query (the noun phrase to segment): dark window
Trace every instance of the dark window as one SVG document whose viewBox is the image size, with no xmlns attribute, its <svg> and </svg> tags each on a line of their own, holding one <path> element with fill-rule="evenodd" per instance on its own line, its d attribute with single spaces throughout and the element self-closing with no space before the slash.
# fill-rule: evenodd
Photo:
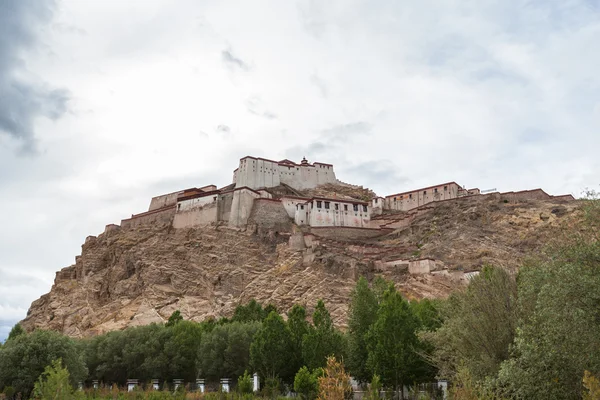
<svg viewBox="0 0 600 400">
<path fill-rule="evenodd" d="M 394 201 L 398 200 L 396 199 L 398 198 L 394 197 Z"/>
<path fill-rule="evenodd" d="M 304 206 L 302 204 L 300 207 L 301 210 L 304 210 Z"/>
<path fill-rule="evenodd" d="M 409 194 L 409 199 L 412 199 L 412 194 Z"/>
<path fill-rule="evenodd" d="M 423 194 L 426 195 L 427 193 L 427 191 L 424 191 Z"/>
<path fill-rule="evenodd" d="M 367 212 L 368 208 L 367 205 L 363 205 L 363 211 L 366 212 Z"/>
<path fill-rule="evenodd" d="M 335 210 L 339 210 L 339 204 L 337 203 L 334 204 Z"/>
<path fill-rule="evenodd" d="M 438 191 L 438 190 L 436 187 L 434 190 L 434 193 L 437 193 Z"/>
<path fill-rule="evenodd" d="M 358 211 L 358 205 L 357 204 L 353 204 L 353 209 L 354 211 Z"/>
<path fill-rule="evenodd" d="M 317 201 L 317 208 L 321 208 L 322 206 L 322 201 Z"/>
<path fill-rule="evenodd" d="M 447 191 L 447 186 L 444 186 L 444 191 Z"/>
<path fill-rule="evenodd" d="M 344 211 L 348 211 L 348 205 L 345 204 L 344 207 Z"/>
<path fill-rule="evenodd" d="M 325 205 L 325 209 L 330 209 L 330 202 L 327 202 L 326 200 Z"/>
<path fill-rule="evenodd" d="M 403 196 L 400 196 L 400 200 L 404 199 L 403 198 Z"/>
</svg>

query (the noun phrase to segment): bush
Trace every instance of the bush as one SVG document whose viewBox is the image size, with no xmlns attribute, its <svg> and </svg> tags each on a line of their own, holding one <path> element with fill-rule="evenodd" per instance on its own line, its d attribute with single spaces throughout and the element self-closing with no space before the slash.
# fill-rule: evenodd
<svg viewBox="0 0 600 400">
<path fill-rule="evenodd" d="M 237 390 L 239 393 L 244 394 L 252 393 L 253 391 L 253 384 L 252 377 L 249 375 L 247 369 L 242 376 L 238 377 L 238 381 Z"/>
</svg>

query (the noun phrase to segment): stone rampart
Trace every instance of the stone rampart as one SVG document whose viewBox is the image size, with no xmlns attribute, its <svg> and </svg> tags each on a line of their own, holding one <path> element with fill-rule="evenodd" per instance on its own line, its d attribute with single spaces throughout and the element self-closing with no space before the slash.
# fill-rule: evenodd
<svg viewBox="0 0 600 400">
<path fill-rule="evenodd" d="M 253 206 L 248 222 L 250 224 L 255 224 L 260 228 L 271 229 L 282 232 L 291 232 L 292 228 L 292 222 L 281 201 L 264 198 L 255 199 Z"/>
<path fill-rule="evenodd" d="M 356 228 L 352 227 L 312 227 L 310 231 L 316 236 L 320 237 L 338 239 L 346 239 L 350 240 L 355 239 L 361 239 L 378 237 L 393 231 L 393 229 Z"/>
<path fill-rule="evenodd" d="M 130 218 L 121 221 L 121 229 L 130 229 L 145 225 L 170 225 L 175 214 L 176 207 L 175 204 L 151 211 L 134 215 Z"/>
<path fill-rule="evenodd" d="M 174 216 L 173 221 L 173 227 L 176 229 L 181 229 L 196 226 L 203 226 L 218 222 L 217 221 L 218 215 L 218 202 L 213 202 L 203 206 L 184 211 L 177 212 Z"/>
</svg>

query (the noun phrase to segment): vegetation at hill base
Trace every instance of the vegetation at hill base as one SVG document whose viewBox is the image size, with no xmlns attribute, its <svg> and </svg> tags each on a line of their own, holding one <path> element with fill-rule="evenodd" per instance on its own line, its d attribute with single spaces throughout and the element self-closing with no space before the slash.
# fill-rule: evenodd
<svg viewBox="0 0 600 400">
<path fill-rule="evenodd" d="M 581 203 L 580 222 L 557 233 L 541 252 L 531 255 L 516 274 L 499 267 L 487 266 L 465 287 L 444 300 L 411 300 L 404 298 L 393 284 L 380 278 L 358 280 L 351 297 L 347 332 L 335 329 L 325 302 L 318 301 L 310 318 L 304 306 L 297 304 L 284 314 L 271 305 L 264 306 L 254 301 L 239 305 L 231 318 L 211 319 L 199 323 L 185 320 L 176 311 L 166 324 L 155 324 L 125 329 L 86 339 L 73 339 L 54 332 L 39 330 L 27 333 L 17 324 L 0 350 L 0 390 L 3 398 L 61 398 L 231 398 L 278 397 L 294 391 L 302 399 L 347 399 L 351 393 L 350 376 L 363 386 L 365 399 L 380 398 L 380 390 L 403 398 L 402 386 L 409 388 L 412 398 L 439 398 L 439 392 L 420 393 L 419 385 L 442 379 L 449 381 L 451 399 L 600 399 L 600 202 L 594 194 Z M 232 393 L 220 393 L 218 383 L 221 378 L 230 378 Z M 140 389 L 127 393 L 124 389 L 127 379 L 138 379 Z M 256 371 L 260 377 L 261 390 L 253 394 L 251 375 Z M 81 381 L 89 388 L 94 379 L 101 383 L 101 389 L 74 390 Z M 207 393 L 199 394 L 194 384 L 198 377 L 206 380 Z M 187 386 L 173 391 L 173 379 L 183 379 Z M 151 379 L 160 379 L 161 391 L 151 391 Z"/>
</svg>

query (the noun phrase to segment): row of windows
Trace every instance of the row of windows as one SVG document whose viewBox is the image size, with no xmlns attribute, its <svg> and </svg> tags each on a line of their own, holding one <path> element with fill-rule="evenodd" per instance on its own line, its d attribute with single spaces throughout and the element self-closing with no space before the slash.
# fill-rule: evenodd
<svg viewBox="0 0 600 400">
<path fill-rule="evenodd" d="M 438 188 L 434 188 L 434 194 L 438 193 Z M 427 190 L 424 190 L 423 193 L 423 195 L 427 195 Z M 403 200 L 404 196 L 405 195 L 401 195 L 399 198 L 401 200 Z M 448 189 L 448 187 L 446 186 L 444 186 L 444 191 L 447 191 Z M 412 199 L 412 194 L 409 194 L 408 197 L 410 199 Z M 394 201 L 397 201 L 398 197 L 394 197 Z"/>
<path fill-rule="evenodd" d="M 316 207 L 318 208 L 322 208 L 323 202 L 321 201 L 316 201 Z M 326 201 L 324 203 L 324 208 L 326 209 L 330 209 L 330 202 Z M 359 211 L 359 205 L 357 204 L 353 204 L 353 211 Z M 334 208 L 335 210 L 339 210 L 339 203 L 334 203 Z M 367 205 L 363 205 L 363 212 L 367 212 L 368 208 Z M 344 207 L 344 211 L 348 211 L 348 204 L 344 204 L 343 207 Z"/>
</svg>

